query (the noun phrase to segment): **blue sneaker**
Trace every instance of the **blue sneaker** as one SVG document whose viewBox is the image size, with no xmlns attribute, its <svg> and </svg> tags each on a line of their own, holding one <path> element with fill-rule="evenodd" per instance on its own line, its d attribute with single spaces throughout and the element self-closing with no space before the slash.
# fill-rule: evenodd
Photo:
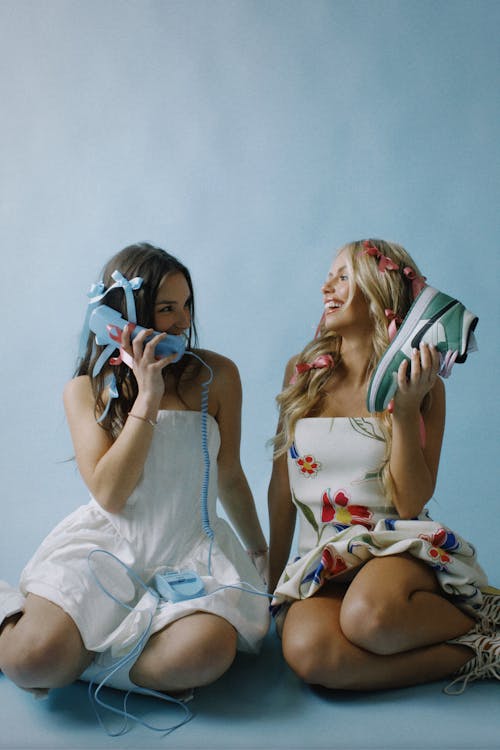
<svg viewBox="0 0 500 750">
<path fill-rule="evenodd" d="M 425 286 L 413 303 L 396 335 L 382 357 L 372 376 L 367 392 L 367 408 L 371 413 L 384 411 L 397 390 L 397 372 L 403 359 L 410 361 L 412 349 L 419 348 L 421 342 L 436 346 L 441 356 L 441 366 L 439 374 L 446 378 L 450 375 L 453 364 L 466 362 L 467 354 L 478 349 L 473 332 L 478 322 L 478 317 L 469 311 L 457 300 L 430 286 Z"/>
</svg>

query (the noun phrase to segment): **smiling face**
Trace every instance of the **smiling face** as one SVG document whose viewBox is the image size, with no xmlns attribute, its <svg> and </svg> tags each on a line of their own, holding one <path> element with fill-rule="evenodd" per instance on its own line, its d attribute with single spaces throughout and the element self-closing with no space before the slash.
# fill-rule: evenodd
<svg viewBox="0 0 500 750">
<path fill-rule="evenodd" d="M 183 333 L 189 326 L 191 322 L 191 292 L 185 276 L 179 272 L 175 272 L 166 275 L 159 285 L 155 302 L 154 315 L 154 328 L 158 331 L 178 335 Z"/>
<path fill-rule="evenodd" d="M 321 289 L 324 302 L 324 328 L 336 330 L 340 333 L 348 327 L 358 326 L 362 328 L 371 327 L 368 302 L 354 280 L 352 267 L 347 253 L 344 249 L 336 256 L 328 273 L 327 278 Z"/>
</svg>

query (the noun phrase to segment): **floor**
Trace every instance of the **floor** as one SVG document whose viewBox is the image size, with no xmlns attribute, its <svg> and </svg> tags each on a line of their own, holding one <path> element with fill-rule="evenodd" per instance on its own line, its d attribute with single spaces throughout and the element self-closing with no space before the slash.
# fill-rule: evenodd
<svg viewBox="0 0 500 750">
<path fill-rule="evenodd" d="M 198 690 L 190 706 L 195 716 L 190 722 L 167 736 L 133 723 L 125 735 L 115 738 L 108 736 L 98 723 L 89 702 L 86 683 L 78 682 L 67 688 L 52 691 L 46 700 L 38 700 L 19 690 L 0 674 L 0 749 L 5 750 L 89 750 L 137 748 L 148 750 L 155 748 L 202 750 L 272 750 L 284 748 L 288 750 L 311 750 L 322 748 L 345 750 L 388 750 L 394 748 L 408 750 L 487 750 L 500 748 L 500 682 L 475 682 L 460 696 L 445 696 L 440 683 L 415 688 L 363 694 L 332 693 L 308 688 L 296 678 L 283 661 L 277 636 L 272 632 L 266 637 L 260 657 L 239 655 L 231 670 L 213 686 Z M 153 698 L 135 696 L 129 709 L 155 725 L 167 726 L 181 719 L 179 710 Z M 119 691 L 106 690 L 111 701 L 121 698 Z M 111 717 L 110 728 L 117 728 L 120 720 Z"/>
</svg>

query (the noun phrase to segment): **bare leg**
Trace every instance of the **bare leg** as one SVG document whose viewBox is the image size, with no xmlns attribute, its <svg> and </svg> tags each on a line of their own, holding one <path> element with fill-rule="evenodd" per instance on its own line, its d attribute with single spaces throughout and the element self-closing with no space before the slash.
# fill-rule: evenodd
<svg viewBox="0 0 500 750">
<path fill-rule="evenodd" d="M 391 612 L 405 632 L 401 634 L 396 626 L 389 623 L 389 635 L 383 629 L 388 618 L 377 616 L 372 620 L 365 606 L 357 608 L 356 591 L 351 589 L 361 572 L 347 590 L 342 585 L 328 584 L 313 597 L 293 603 L 286 617 L 283 629 L 283 653 L 291 668 L 306 682 L 330 688 L 354 690 L 386 689 L 413 685 L 445 678 L 453 674 L 473 656 L 469 648 L 445 643 L 444 640 L 464 633 L 472 627 L 473 621 L 443 598 L 431 591 L 421 593 L 430 595 L 423 606 L 420 594 L 415 589 L 413 578 L 414 566 L 404 566 L 412 583 L 404 598 L 417 602 L 414 622 L 404 608 L 400 620 L 396 610 L 400 605 L 390 579 L 385 582 L 393 594 Z M 364 639 L 365 647 L 350 640 L 341 627 L 344 617 L 344 604 L 348 607 L 344 618 L 359 642 Z M 396 568 L 407 558 L 393 557 Z M 447 619 L 445 626 L 437 620 L 443 613 Z M 425 623 L 418 615 L 419 610 L 425 610 Z M 352 592 L 351 601 L 347 601 L 347 595 Z M 365 585 L 371 578 L 366 575 Z"/>
<path fill-rule="evenodd" d="M 216 680 L 230 667 L 235 657 L 237 636 L 234 628 L 229 622 L 218 616 L 209 613 L 197 612 L 174 622 L 151 637 L 141 655 L 130 671 L 130 679 L 139 686 L 170 692 L 175 692 L 189 688 L 206 685 Z"/>
<path fill-rule="evenodd" d="M 466 633 L 473 627 L 475 621 L 443 596 L 432 569 L 424 563 L 408 555 L 401 555 L 373 559 L 362 568 L 350 585 L 344 597 L 340 615 L 340 625 L 345 636 L 353 643 L 373 653 L 382 654 L 392 654 L 434 644 L 438 644 Z"/>
<path fill-rule="evenodd" d="M 21 688 L 27 689 L 60 687 L 73 682 L 92 661 L 93 655 L 85 649 L 79 632 L 73 620 L 61 608 L 45 599 L 29 594 L 26 600 L 24 613 L 8 619 L 2 628 L 0 634 L 0 670 Z"/>
</svg>

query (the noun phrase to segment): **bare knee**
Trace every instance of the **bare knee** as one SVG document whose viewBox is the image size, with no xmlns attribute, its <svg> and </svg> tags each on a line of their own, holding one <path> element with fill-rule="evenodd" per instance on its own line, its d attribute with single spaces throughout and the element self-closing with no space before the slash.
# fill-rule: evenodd
<svg viewBox="0 0 500 750">
<path fill-rule="evenodd" d="M 290 635 L 283 643 L 283 652 L 285 660 L 298 677 L 308 684 L 320 686 L 330 689 L 350 690 L 357 689 L 355 678 L 356 672 L 349 646 L 343 638 L 335 639 L 330 632 L 330 638 L 326 637 L 315 638 L 305 637 L 301 634 Z"/>
<path fill-rule="evenodd" d="M 60 687 L 73 681 L 82 671 L 77 664 L 71 665 L 70 660 L 65 661 L 64 646 L 59 639 L 41 636 L 37 638 L 12 638 L 9 647 L 2 659 L 2 671 L 20 687 L 26 688 L 41 687 Z"/>
<path fill-rule="evenodd" d="M 227 621 L 212 615 L 194 615 L 175 622 L 164 631 L 154 635 L 130 672 L 130 677 L 135 684 L 153 689 L 172 691 L 207 685 L 215 681 L 227 671 L 233 662 L 236 655 L 237 637 L 236 631 Z"/>
<path fill-rule="evenodd" d="M 92 655 L 85 650 L 75 625 L 67 629 L 43 630 L 39 623 L 29 623 L 24 616 L 15 627 L 2 634 L 1 669 L 8 677 L 20 687 L 25 688 L 41 687 L 46 688 L 61 687 L 74 681 L 91 661 Z"/>
<path fill-rule="evenodd" d="M 297 676 L 308 684 L 321 684 L 322 671 L 320 654 L 321 652 L 321 647 L 301 631 L 287 631 L 286 636 L 284 634 L 282 645 L 284 659 Z"/>
<path fill-rule="evenodd" d="M 284 659 L 297 676 L 308 684 L 332 688 L 345 688 L 349 671 L 342 650 L 342 641 L 335 638 L 334 632 L 320 633 L 305 629 L 291 627 L 284 631 L 282 645 Z"/>
<path fill-rule="evenodd" d="M 345 637 L 353 644 L 375 654 L 382 655 L 388 655 L 394 652 L 393 638 L 398 619 L 397 612 L 405 603 L 401 602 L 399 608 L 396 600 L 390 602 L 371 596 L 369 592 L 364 591 L 359 593 L 354 597 L 346 596 L 340 614 L 340 624 Z"/>
<path fill-rule="evenodd" d="M 193 648 L 189 647 L 181 656 L 185 664 L 197 673 L 197 686 L 209 684 L 217 679 L 229 669 L 235 659 L 237 639 L 236 631 L 232 627 L 223 633 L 218 633 L 212 638 L 205 638 L 197 642 Z"/>
</svg>

